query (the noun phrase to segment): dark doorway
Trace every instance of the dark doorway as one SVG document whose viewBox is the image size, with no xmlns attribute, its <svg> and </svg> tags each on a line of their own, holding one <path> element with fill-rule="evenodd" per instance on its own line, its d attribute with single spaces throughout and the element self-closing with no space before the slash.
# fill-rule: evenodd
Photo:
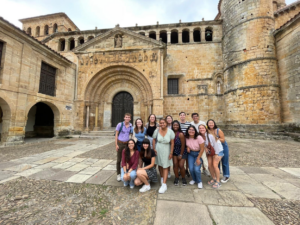
<svg viewBox="0 0 300 225">
<path fill-rule="evenodd" d="M 189 43 L 190 42 L 189 37 L 189 32 L 190 31 L 186 30 L 182 32 L 182 42 L 185 43 Z"/>
<path fill-rule="evenodd" d="M 196 29 L 198 30 L 194 30 L 193 34 L 194 36 L 194 42 L 200 42 L 201 40 L 201 35 L 200 30 Z"/>
<path fill-rule="evenodd" d="M 174 44 L 178 43 L 178 32 L 176 31 L 172 31 L 171 34 L 171 43 Z"/>
<path fill-rule="evenodd" d="M 167 32 L 161 32 L 160 35 L 161 40 L 162 38 L 162 42 L 167 43 Z"/>
<path fill-rule="evenodd" d="M 152 39 L 156 40 L 156 33 L 155 32 L 151 32 L 149 35 L 149 38 L 153 38 Z"/>
<path fill-rule="evenodd" d="M 30 109 L 30 110 L 28 114 L 28 118 L 25 130 L 25 137 L 53 137 L 54 135 L 54 114 L 52 110 L 47 104 L 40 102 L 36 104 Z"/>
<path fill-rule="evenodd" d="M 124 119 L 124 114 L 126 113 L 130 113 L 132 116 L 133 117 L 133 97 L 127 92 L 121 92 L 117 94 L 116 94 L 113 100 L 112 109 L 112 127 L 116 127 L 118 123 L 123 121 Z M 133 120 L 134 119 L 132 117 L 131 124 Z"/>
</svg>

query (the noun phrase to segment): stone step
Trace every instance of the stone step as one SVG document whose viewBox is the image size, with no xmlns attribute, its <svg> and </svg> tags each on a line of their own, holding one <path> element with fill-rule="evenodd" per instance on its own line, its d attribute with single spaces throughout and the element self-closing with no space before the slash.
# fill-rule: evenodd
<svg viewBox="0 0 300 225">
<path fill-rule="evenodd" d="M 110 135 L 111 136 L 93 136 L 84 134 L 79 137 L 81 138 L 85 138 L 94 139 L 103 138 L 108 137 L 106 138 L 110 138 L 114 137 Z"/>
<path fill-rule="evenodd" d="M 92 131 L 88 132 L 84 132 L 81 136 L 88 137 L 97 137 L 110 136 L 114 136 L 114 131 Z"/>
</svg>

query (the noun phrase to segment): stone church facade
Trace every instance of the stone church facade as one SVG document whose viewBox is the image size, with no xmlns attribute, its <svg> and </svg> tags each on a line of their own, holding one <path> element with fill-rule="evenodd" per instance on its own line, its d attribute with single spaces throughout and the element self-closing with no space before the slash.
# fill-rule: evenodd
<svg viewBox="0 0 300 225">
<path fill-rule="evenodd" d="M 201 120 L 214 119 L 226 133 L 239 136 L 265 136 L 269 135 L 285 137 L 299 132 L 300 110 L 300 0 L 286 6 L 284 0 L 220 0 L 218 7 L 219 13 L 213 21 L 184 22 L 144 26 L 124 27 L 118 25 L 110 29 L 80 30 L 66 14 L 60 13 L 22 19 L 23 31 L 0 17 L 0 122 L 1 142 L 7 145 L 23 143 L 24 137 L 45 136 L 61 136 L 77 133 L 103 130 L 115 126 L 123 117 L 124 112 L 132 112 L 133 119 L 142 118 L 145 122 L 151 112 L 159 118 L 170 115 L 177 120 L 179 111 L 186 111 L 188 120 L 192 112 L 198 112 Z"/>
</svg>

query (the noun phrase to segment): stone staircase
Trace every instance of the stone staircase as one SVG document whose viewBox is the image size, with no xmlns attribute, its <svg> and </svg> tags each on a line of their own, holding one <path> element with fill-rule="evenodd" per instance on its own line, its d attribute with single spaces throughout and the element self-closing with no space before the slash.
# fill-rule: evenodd
<svg viewBox="0 0 300 225">
<path fill-rule="evenodd" d="M 83 132 L 80 136 L 80 138 L 89 138 L 93 139 L 107 137 L 113 137 L 115 132 L 115 128 L 108 128 L 110 129 L 106 129 L 99 131 L 95 131 Z"/>
</svg>

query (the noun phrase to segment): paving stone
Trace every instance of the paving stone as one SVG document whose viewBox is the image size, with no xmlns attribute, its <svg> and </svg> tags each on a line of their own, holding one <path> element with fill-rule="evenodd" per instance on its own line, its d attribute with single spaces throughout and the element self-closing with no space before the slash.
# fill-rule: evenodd
<svg viewBox="0 0 300 225">
<path fill-rule="evenodd" d="M 115 175 L 115 171 L 107 170 L 105 171 L 101 171 L 94 175 L 86 181 L 86 183 L 97 184 L 104 184 L 114 173 Z"/>
<path fill-rule="evenodd" d="M 195 201 L 197 203 L 209 204 L 218 205 L 226 205 L 225 201 L 224 200 L 220 194 L 215 190 L 211 190 L 199 189 L 200 190 L 195 189 L 193 192 Z"/>
<path fill-rule="evenodd" d="M 275 176 L 271 174 L 247 174 L 254 179 L 259 182 L 280 182 L 284 181 L 282 179 Z"/>
<path fill-rule="evenodd" d="M 243 175 L 246 173 L 244 171 L 239 168 L 234 166 L 230 166 L 230 174 L 233 175 Z"/>
<path fill-rule="evenodd" d="M 16 160 L 11 160 L 11 162 L 26 164 L 30 164 L 35 161 L 41 160 L 43 157 L 22 157 L 24 158 L 14 159 Z"/>
<path fill-rule="evenodd" d="M 53 167 L 58 165 L 61 163 L 50 162 L 42 165 L 40 165 L 34 168 L 42 169 L 45 169 Z"/>
<path fill-rule="evenodd" d="M 42 164 L 45 164 L 49 162 L 53 161 L 57 159 L 56 157 L 51 157 L 44 159 L 34 162 L 34 164 L 40 164 L 38 165 Z"/>
<path fill-rule="evenodd" d="M 186 202 L 194 202 L 194 199 L 193 190 L 185 187 L 176 187 L 173 185 L 167 185 L 168 189 L 167 190 L 164 194 L 160 194 L 158 195 L 158 199 L 163 200 L 168 200 Z"/>
<path fill-rule="evenodd" d="M 259 167 L 238 167 L 246 173 L 251 174 L 268 174 L 271 172 L 267 172 L 269 171 L 263 169 Z"/>
<path fill-rule="evenodd" d="M 117 161 L 115 160 L 113 161 L 112 161 L 108 164 L 112 165 L 116 165 Z"/>
<path fill-rule="evenodd" d="M 105 185 L 115 186 L 119 186 L 121 187 L 123 186 L 123 182 L 122 181 L 118 182 L 116 179 L 117 177 L 117 173 L 116 175 L 115 171 L 110 170 L 115 173 L 114 174 L 114 175 L 109 178 L 105 183 Z M 104 171 L 106 170 L 101 170 Z"/>
<path fill-rule="evenodd" d="M 73 158 L 71 157 L 62 157 L 60 158 L 59 158 L 53 161 L 55 163 L 63 163 L 70 160 L 71 159 Z"/>
<path fill-rule="evenodd" d="M 284 182 L 287 182 L 292 184 L 300 188 L 300 179 L 285 179 Z"/>
<path fill-rule="evenodd" d="M 280 169 L 297 177 L 300 178 L 300 168 L 278 168 Z"/>
<path fill-rule="evenodd" d="M 87 158 L 73 158 L 68 161 L 70 162 L 81 162 L 85 160 Z"/>
<path fill-rule="evenodd" d="M 49 168 L 44 170 L 43 170 L 39 172 L 29 176 L 29 178 L 38 179 L 48 179 L 56 174 L 62 170 L 58 169 L 55 169 Z"/>
<path fill-rule="evenodd" d="M 274 225 L 272 221 L 259 210 L 257 208 L 253 207 L 233 207 L 223 206 L 209 205 L 208 208 L 212 216 L 212 217 L 216 224 L 221 225 L 229 225 L 227 224 L 234 225 L 254 225 L 259 224 L 270 225 Z"/>
<path fill-rule="evenodd" d="M 248 200 L 246 196 L 242 193 L 237 191 L 219 191 L 219 193 L 225 201 L 226 205 L 235 206 L 250 206 L 250 207 L 254 206 L 252 202 Z"/>
<path fill-rule="evenodd" d="M 111 170 L 116 171 L 116 165 L 107 165 L 107 166 L 102 169 L 104 170 Z"/>
<path fill-rule="evenodd" d="M 293 179 L 297 178 L 293 175 L 280 169 L 272 167 L 262 167 L 261 169 L 268 171 L 269 173 L 273 175 L 282 179 Z"/>
<path fill-rule="evenodd" d="M 263 185 L 264 184 L 259 183 L 248 175 L 234 175 L 236 176 L 231 176 L 231 179 L 234 183 L 236 187 L 249 197 L 268 198 L 280 199 L 280 196 L 279 196 Z"/>
<path fill-rule="evenodd" d="M 99 167 L 87 167 L 87 168 L 83 170 L 80 172 L 78 173 L 80 174 L 93 175 L 100 171 L 102 169 Z"/>
<path fill-rule="evenodd" d="M 10 171 L 0 171 L 0 181 L 3 180 L 4 180 L 10 177 L 14 176 L 15 173 Z"/>
<path fill-rule="evenodd" d="M 264 186 L 265 185 L 287 199 L 294 200 L 300 200 L 300 188 L 296 187 L 296 186 L 289 183 L 277 182 L 263 182 Z"/>
<path fill-rule="evenodd" d="M 91 165 L 99 161 L 99 159 L 96 159 L 88 158 L 83 161 L 81 162 L 88 165 Z"/>
<path fill-rule="evenodd" d="M 206 206 L 204 205 L 193 203 L 187 203 L 183 202 L 171 201 L 158 200 L 157 203 L 156 215 L 154 225 L 179 224 L 178 225 L 184 224 L 193 225 L 211 225 L 212 221 Z"/>
<path fill-rule="evenodd" d="M 22 172 L 16 174 L 16 176 L 23 176 L 27 177 L 31 175 L 39 172 L 43 170 L 42 169 L 32 168 L 33 169 L 29 169 Z"/>
<path fill-rule="evenodd" d="M 221 183 L 221 187 L 217 190 L 220 191 L 227 191 L 231 190 L 234 191 L 238 191 L 238 189 L 230 179 L 227 183 Z M 211 178 L 210 178 L 205 182 L 203 182 L 203 187 L 206 189 L 211 190 L 215 190 L 210 184 L 209 186 L 207 182 L 211 180 Z"/>
<path fill-rule="evenodd" d="M 15 162 L 9 161 L 6 162 L 0 162 L 0 170 L 5 170 L 3 169 L 9 168 L 20 164 Z"/>
<path fill-rule="evenodd" d="M 67 171 L 63 170 L 61 170 L 61 171 L 47 178 L 47 180 L 52 180 L 64 182 L 67 180 L 72 176 L 76 174 L 76 172 Z"/>
<path fill-rule="evenodd" d="M 101 169 L 109 164 L 112 160 L 110 160 L 100 159 L 99 161 L 91 165 L 91 166 L 100 167 Z"/>
<path fill-rule="evenodd" d="M 92 176 L 93 175 L 86 175 L 76 174 L 74 175 L 67 180 L 66 182 L 78 183 L 82 183 L 84 182 Z"/>
<path fill-rule="evenodd" d="M 21 172 L 35 167 L 38 165 L 28 164 L 20 164 L 22 165 L 18 165 L 11 167 L 5 169 L 5 170 L 17 172 Z"/>
<path fill-rule="evenodd" d="M 89 165 L 80 163 L 79 163 L 75 165 L 66 169 L 67 171 L 71 171 L 78 172 L 88 167 L 89 167 Z"/>
<path fill-rule="evenodd" d="M 53 167 L 55 169 L 66 169 L 76 164 L 76 162 L 65 162 L 61 164 L 59 164 Z"/>
<path fill-rule="evenodd" d="M 11 181 L 15 179 L 17 179 L 21 177 L 19 176 L 12 176 L 14 177 L 10 177 L 4 180 L 1 180 L 0 183 L 1 184 Z"/>
<path fill-rule="evenodd" d="M 76 152 L 69 153 L 63 156 L 68 157 L 75 157 L 79 155 L 84 153 L 84 151 L 74 151 Z"/>
</svg>

